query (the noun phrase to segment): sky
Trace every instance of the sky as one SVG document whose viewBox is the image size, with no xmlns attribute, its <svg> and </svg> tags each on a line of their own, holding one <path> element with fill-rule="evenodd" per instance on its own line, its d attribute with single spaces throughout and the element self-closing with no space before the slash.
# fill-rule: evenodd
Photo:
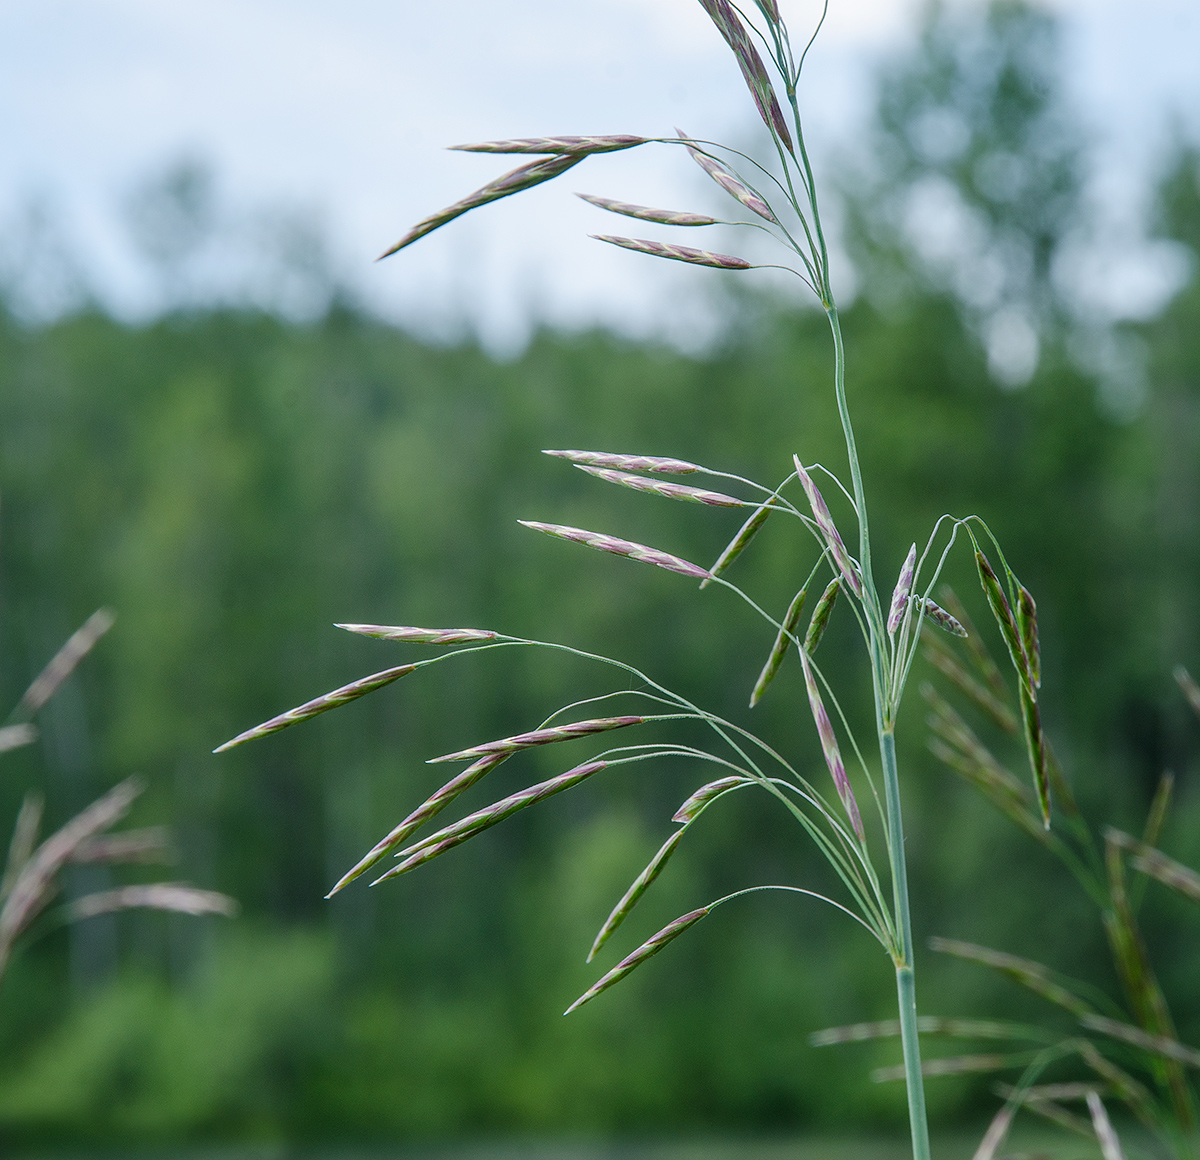
<svg viewBox="0 0 1200 1160">
<path fill-rule="evenodd" d="M 372 260 L 413 222 L 508 169 L 503 158 L 444 152 L 444 146 L 471 140 L 550 133 L 634 132 L 657 137 L 679 126 L 692 135 L 743 142 L 755 128 L 741 77 L 696 0 L 610 0 L 601 6 L 553 0 L 456 0 L 452 3 L 369 0 L 0 0 L 0 240 L 7 238 L 10 267 L 34 211 L 54 221 L 64 260 L 77 263 L 110 306 L 133 318 L 153 312 L 159 290 L 134 258 L 123 211 L 140 182 L 182 157 L 209 165 L 224 203 L 241 213 L 244 227 L 209 264 L 212 285 L 235 278 L 245 248 L 258 244 L 269 220 L 291 220 L 290 247 L 307 253 L 309 234 L 324 236 L 337 275 L 380 314 L 432 334 L 471 329 L 497 350 L 518 346 L 536 318 L 564 326 L 607 325 L 694 346 L 715 322 L 701 272 L 629 254 L 587 239 L 618 221 L 569 195 L 578 190 L 648 204 L 703 210 L 714 207 L 703 177 L 680 151 L 658 146 L 588 160 L 558 181 L 466 216 L 385 263 Z M 1066 86 L 1096 145 L 1093 193 L 1112 231 L 1080 281 L 1121 288 L 1097 294 L 1097 307 L 1117 316 L 1148 311 L 1169 281 L 1168 262 L 1140 245 L 1137 216 L 1175 120 L 1195 138 L 1200 132 L 1200 5 L 1194 0 L 1046 0 L 1064 24 Z M 872 67 L 911 41 L 917 0 L 832 0 L 828 19 L 808 63 L 802 96 L 815 155 L 852 150 L 870 110 Z M 816 0 L 782 0 L 793 30 L 812 26 Z"/>
</svg>

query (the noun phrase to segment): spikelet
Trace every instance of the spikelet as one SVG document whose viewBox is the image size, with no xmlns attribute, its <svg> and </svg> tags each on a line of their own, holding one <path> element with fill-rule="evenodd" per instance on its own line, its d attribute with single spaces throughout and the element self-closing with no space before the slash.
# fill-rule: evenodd
<svg viewBox="0 0 1200 1160">
<path fill-rule="evenodd" d="M 804 651 L 809 657 L 814 654 L 825 632 L 831 613 L 840 591 L 841 582 L 838 577 L 834 577 L 827 586 L 814 609 L 806 634 L 804 644 Z"/>
<path fill-rule="evenodd" d="M 1030 672 L 1030 666 L 1013 613 L 996 574 L 982 551 L 977 550 L 975 555 L 980 581 L 994 616 L 1000 628 L 1013 664 L 1021 681 L 1028 689 L 1032 695 L 1036 696 Z"/>
<path fill-rule="evenodd" d="M 1042 730 L 1039 705 L 1023 682 L 1019 688 L 1026 743 L 1036 791 L 1045 829 L 1050 829 L 1050 792 L 1046 745 Z"/>
<path fill-rule="evenodd" d="M 290 710 L 238 735 L 214 749 L 213 753 L 220 753 L 251 740 L 272 734 L 290 726 L 350 702 L 390 683 L 414 671 L 418 666 L 414 664 L 407 664 L 385 670 L 358 680 Z"/>
<path fill-rule="evenodd" d="M 496 632 L 476 629 L 429 629 L 410 626 L 390 626 L 346 623 L 336 624 L 337 628 L 359 635 L 383 640 L 442 645 L 496 640 L 500 636 Z"/>
<path fill-rule="evenodd" d="M 789 151 L 793 151 L 793 144 L 777 98 L 763 62 L 747 31 L 733 7 L 727 0 L 699 0 L 734 53 L 748 88 L 764 123 Z"/>
<path fill-rule="evenodd" d="M 721 795 L 741 785 L 754 784 L 752 779 L 738 775 L 732 775 L 706 784 L 694 792 L 681 806 L 673 816 L 672 820 L 678 823 L 687 824 L 694 820 L 707 805 Z"/>
<path fill-rule="evenodd" d="M 746 270 L 754 268 L 751 263 L 739 257 L 650 240 L 606 235 L 588 235 L 594 239 L 647 255 L 725 270 Z"/>
<path fill-rule="evenodd" d="M 436 857 L 504 820 L 516 812 L 575 786 L 606 767 L 608 762 L 601 760 L 584 763 L 556 777 L 530 787 L 481 809 L 421 841 L 397 853 L 395 857 L 402 859 L 401 863 L 374 881 L 372 886 L 400 875 Z"/>
<path fill-rule="evenodd" d="M 465 213 L 481 206 L 532 187 L 558 176 L 581 161 L 587 155 L 583 153 L 561 153 L 556 155 L 518 168 L 494 180 L 455 203 L 424 219 L 408 231 L 401 239 L 379 257 L 386 258 Z"/>
<path fill-rule="evenodd" d="M 699 465 L 668 457 L 636 455 L 575 450 L 543 450 L 543 454 L 565 459 L 576 464 L 585 464 L 619 470 L 681 475 L 697 473 L 703 470 Z"/>
<path fill-rule="evenodd" d="M 931 622 L 950 634 L 964 639 L 968 637 L 968 633 L 964 626 L 953 616 L 938 605 L 933 600 L 926 598 L 922 604 L 923 613 Z"/>
<path fill-rule="evenodd" d="M 636 219 L 667 225 L 692 227 L 717 224 L 717 219 L 705 215 L 688 212 L 657 209 L 578 192 L 576 196 L 589 203 L 607 211 Z"/>
<path fill-rule="evenodd" d="M 329 899 L 404 842 L 423 825 L 434 817 L 455 799 L 511 755 L 506 752 L 483 756 L 444 785 L 395 827 L 340 879 L 325 897 Z"/>
<path fill-rule="evenodd" d="M 1018 600 L 1016 612 L 1017 625 L 1029 666 L 1031 680 L 1035 688 L 1040 688 L 1041 681 L 1040 664 L 1040 648 L 1038 636 L 1037 615 L 1036 605 L 1030 592 L 1021 584 L 1018 593 Z"/>
<path fill-rule="evenodd" d="M 569 1014 L 605 990 L 614 985 L 649 958 L 656 954 L 667 944 L 708 914 L 712 907 L 703 907 L 676 919 L 658 932 L 608 972 L 573 1003 L 564 1014 Z"/>
<path fill-rule="evenodd" d="M 908 606 L 915 574 L 916 546 L 914 541 L 902 566 L 892 598 L 887 625 L 888 634 L 893 636 L 899 627 Z"/>
<path fill-rule="evenodd" d="M 710 572 L 681 558 L 641 544 L 573 527 L 520 520 L 521 525 L 555 537 L 581 543 L 598 550 L 644 562 L 683 575 L 701 579 L 709 578 Z"/>
<path fill-rule="evenodd" d="M 795 454 L 793 458 L 798 477 L 808 499 L 815 520 L 838 567 L 852 591 L 861 598 L 863 594 L 862 584 L 855 569 L 821 493 Z"/>
<path fill-rule="evenodd" d="M 720 187 L 741 204 L 759 216 L 776 225 L 777 219 L 765 200 L 752 190 L 729 169 L 716 159 L 689 144 L 690 138 L 681 130 L 677 130 L 678 135 L 684 142 L 690 156 Z"/>
<path fill-rule="evenodd" d="M 451 146 L 451 150 L 497 154 L 549 154 L 579 156 L 623 150 L 645 143 L 650 139 L 634 135 L 617 134 L 612 135 L 578 136 L 550 136 L 501 140 Z"/>
<path fill-rule="evenodd" d="M 847 776 L 831 721 L 823 704 L 807 654 L 802 650 L 800 654 L 810 706 L 817 728 L 824 756 L 839 796 L 859 840 L 865 842 L 865 834 L 858 806 Z"/>
<path fill-rule="evenodd" d="M 705 588 L 712 580 L 723 572 L 743 551 L 765 523 L 773 508 L 769 502 L 761 505 L 752 513 L 719 556 L 710 569 L 710 575 L 699 584 L 701 589 Z"/>
<path fill-rule="evenodd" d="M 499 755 L 507 756 L 524 749 L 565 741 L 642 723 L 645 717 L 628 715 L 608 718 L 592 719 L 542 729 L 492 741 L 466 749 L 430 759 L 428 764 L 464 760 L 473 760 Z"/>
<path fill-rule="evenodd" d="M 657 852 L 650 862 L 637 877 L 614 908 L 598 933 L 587 957 L 586 961 L 590 963 L 614 931 L 618 928 L 665 866 L 684 834 L 684 829 L 680 829 L 670 836 Z"/>
<path fill-rule="evenodd" d="M 805 603 L 806 591 L 803 587 L 794 597 L 788 609 L 772 648 L 756 682 L 749 703 L 749 708 L 754 708 L 779 670 L 795 632 Z"/>
<path fill-rule="evenodd" d="M 752 506 L 749 502 L 718 492 L 646 477 L 612 469 L 582 464 L 577 464 L 578 469 L 605 481 L 636 490 L 653 493 L 664 497 L 719 507 L 743 507 Z"/>
</svg>

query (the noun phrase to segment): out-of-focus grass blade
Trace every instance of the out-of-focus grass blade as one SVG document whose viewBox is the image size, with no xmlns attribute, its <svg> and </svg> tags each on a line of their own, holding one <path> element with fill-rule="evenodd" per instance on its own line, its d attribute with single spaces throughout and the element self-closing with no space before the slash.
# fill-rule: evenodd
<svg viewBox="0 0 1200 1160">
<path fill-rule="evenodd" d="M 977 670 L 986 683 L 999 698 L 1006 699 L 1009 694 L 1000 670 L 972 619 L 955 592 L 949 585 L 943 585 L 939 593 L 945 606 L 963 626 L 967 630 L 966 647 Z"/>
<path fill-rule="evenodd" d="M 62 683 L 99 640 L 112 627 L 116 617 L 108 608 L 101 608 L 94 613 L 66 642 L 26 690 L 12 715 L 18 719 L 31 716 L 39 710 L 54 694 Z"/>
<path fill-rule="evenodd" d="M 1200 1051 L 1169 1037 L 1150 1034 L 1135 1026 L 1095 1014 L 1089 1014 L 1080 1017 L 1081 1024 L 1089 1029 L 1122 1041 L 1169 1060 L 1173 1060 L 1192 1068 L 1200 1068 Z"/>
<path fill-rule="evenodd" d="M 937 634 L 923 624 L 921 634 L 924 657 L 950 680 L 996 724 L 1007 733 L 1015 733 L 1019 727 L 1016 716 L 1008 705 L 962 667 L 951 647 Z"/>
<path fill-rule="evenodd" d="M 37 728 L 29 723 L 20 723 L 0 728 L 0 753 L 28 745 L 36 741 L 39 735 Z"/>
<path fill-rule="evenodd" d="M 1033 1057 L 1030 1052 L 998 1054 L 976 1054 L 923 1060 L 921 1066 L 922 1074 L 929 1077 L 994 1071 L 1026 1066 Z M 874 1069 L 871 1074 L 871 1082 L 882 1083 L 904 1080 L 906 1076 L 904 1065 Z"/>
<path fill-rule="evenodd" d="M 1171 888 L 1195 901 L 1200 901 L 1200 875 L 1148 844 L 1110 827 L 1105 830 L 1106 840 L 1127 850 L 1133 855 L 1131 861 L 1135 869 L 1156 879 Z"/>
<path fill-rule="evenodd" d="M 1036 1042 L 1049 1042 L 1052 1038 L 1040 1029 L 1006 1021 L 961 1019 L 926 1016 L 917 1018 L 917 1028 L 920 1033 L 942 1035 L 955 1038 L 978 1038 L 1008 1040 L 1028 1040 Z M 900 1020 L 886 1020 L 831 1028 L 811 1033 L 808 1040 L 811 1046 L 824 1046 L 899 1036 L 901 1032 Z"/>
<path fill-rule="evenodd" d="M 1174 668 L 1174 675 L 1177 682 L 1180 686 L 1193 710 L 1200 716 L 1200 687 L 1185 668 L 1181 665 Z"/>
<path fill-rule="evenodd" d="M 7 898 L 35 848 L 44 806 L 43 795 L 31 790 L 26 792 L 19 811 L 9 847 L 5 872 L 0 885 L 0 902 Z"/>
<path fill-rule="evenodd" d="M 928 941 L 932 950 L 983 964 L 1000 971 L 1033 992 L 1066 1009 L 1078 1017 L 1095 1013 L 1092 1006 L 1076 994 L 1054 981 L 1050 968 L 1040 963 L 969 943 L 935 936 Z"/>
<path fill-rule="evenodd" d="M 67 905 L 66 919 L 72 922 L 125 909 L 142 908 L 164 910 L 186 913 L 191 915 L 216 914 L 233 917 L 240 908 L 235 900 L 224 894 L 196 888 L 183 883 L 156 883 L 154 884 L 129 886 L 113 890 L 85 895 Z"/>
<path fill-rule="evenodd" d="M 1088 1093 L 1087 1102 L 1097 1140 L 1098 1140 L 1104 1160 L 1125 1160 L 1119 1140 L 1098 1094 L 1093 1091 Z"/>
</svg>

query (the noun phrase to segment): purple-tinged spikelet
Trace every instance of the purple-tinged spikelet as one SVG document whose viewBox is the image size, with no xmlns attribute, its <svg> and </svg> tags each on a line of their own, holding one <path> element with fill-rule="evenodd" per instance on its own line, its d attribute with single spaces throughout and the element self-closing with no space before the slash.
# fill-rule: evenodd
<svg viewBox="0 0 1200 1160">
<path fill-rule="evenodd" d="M 815 677 L 806 653 L 802 650 L 800 654 L 810 706 L 817 728 L 824 756 L 839 796 L 859 840 L 864 842 L 865 834 L 858 806 L 846 773 L 832 724 L 819 693 Z"/>
<path fill-rule="evenodd" d="M 804 651 L 809 657 L 815 654 L 828 624 L 832 610 L 839 594 L 841 583 L 840 578 L 834 577 L 829 583 L 819 599 L 811 617 L 803 645 Z"/>
<path fill-rule="evenodd" d="M 635 880 L 614 908 L 598 933 L 585 961 L 591 962 L 614 931 L 618 928 L 665 866 L 684 834 L 684 829 L 680 829 L 670 836 Z"/>
<path fill-rule="evenodd" d="M 717 224 L 717 219 L 705 215 L 682 211 L 670 211 L 621 202 L 616 200 L 578 192 L 576 196 L 604 210 L 637 219 L 666 225 L 694 227 Z"/>
<path fill-rule="evenodd" d="M 745 270 L 754 268 L 751 263 L 739 257 L 650 240 L 606 235 L 588 235 L 594 239 L 647 255 L 725 270 Z"/>
<path fill-rule="evenodd" d="M 1000 628 L 1013 664 L 1022 683 L 1035 695 L 1029 662 L 1013 613 L 996 574 L 983 552 L 976 550 L 976 562 L 982 586 L 994 616 Z"/>
<path fill-rule="evenodd" d="M 508 751 L 483 756 L 447 783 L 395 827 L 338 881 L 326 897 L 330 898 L 403 843 L 423 825 L 439 813 L 456 798 L 511 755 Z"/>
<path fill-rule="evenodd" d="M 705 588 L 712 580 L 723 572 L 743 551 L 761 528 L 773 509 L 770 503 L 764 503 L 758 507 L 745 522 L 720 555 L 710 570 L 710 575 L 699 584 L 701 589 Z"/>
<path fill-rule="evenodd" d="M 888 635 L 894 635 L 901 623 L 908 605 L 914 579 L 916 558 L 916 545 L 914 541 L 902 567 L 893 593 L 887 625 Z"/>
<path fill-rule="evenodd" d="M 718 492 L 659 480 L 612 469 L 582 464 L 577 464 L 578 469 L 606 481 L 636 490 L 651 492 L 660 496 L 713 506 L 728 507 L 739 507 L 752 506 L 749 502 Z"/>
<path fill-rule="evenodd" d="M 584 763 L 556 777 L 527 788 L 483 808 L 421 841 L 395 854 L 402 862 L 373 882 L 372 886 L 402 874 L 434 858 L 504 820 L 516 812 L 575 786 L 606 767 L 608 762 L 601 760 Z"/>
<path fill-rule="evenodd" d="M 1026 743 L 1035 787 L 1041 811 L 1043 826 L 1047 831 L 1050 827 L 1050 792 L 1048 762 L 1045 737 L 1042 730 L 1039 705 L 1027 686 L 1022 682 L 1019 689 Z"/>
<path fill-rule="evenodd" d="M 618 134 L 591 136 L 550 136 L 501 140 L 451 146 L 451 150 L 498 154 L 549 154 L 579 156 L 622 150 L 646 143 L 649 139 L 637 135 Z"/>
<path fill-rule="evenodd" d="M 710 782 L 696 790 L 681 806 L 673 816 L 672 820 L 678 823 L 687 824 L 694 820 L 707 805 L 721 795 L 739 786 L 753 784 L 752 779 L 738 775 L 733 775 Z"/>
<path fill-rule="evenodd" d="M 815 520 L 833 556 L 834 560 L 852 591 L 861 598 L 863 594 L 861 582 L 821 493 L 795 454 L 793 458 L 798 477 L 808 500 Z"/>
<path fill-rule="evenodd" d="M 688 153 L 696 162 L 716 183 L 736 200 L 751 211 L 773 224 L 778 224 L 776 217 L 765 200 L 751 189 L 729 169 L 716 159 L 687 143 Z M 681 130 L 677 129 L 678 136 L 685 142 L 692 140 Z"/>
<path fill-rule="evenodd" d="M 792 141 L 780 106 L 762 59 L 736 12 L 728 0 L 699 0 L 734 53 L 744 78 L 764 123 L 776 135 L 789 151 L 793 150 Z"/>
<path fill-rule="evenodd" d="M 436 763 L 483 758 L 498 754 L 508 755 L 528 748 L 565 741 L 642 723 L 646 719 L 641 716 L 619 716 L 609 718 L 591 719 L 538 730 L 497 740 L 431 759 L 427 763 Z"/>
<path fill-rule="evenodd" d="M 641 544 L 573 527 L 521 520 L 522 525 L 555 537 L 581 543 L 598 550 L 644 562 L 683 575 L 700 579 L 709 578 L 710 572 L 681 558 Z"/>
<path fill-rule="evenodd" d="M 467 629 L 431 629 L 409 626 L 390 626 L 363 624 L 335 624 L 336 627 L 355 634 L 382 640 L 445 645 L 496 640 L 500 634 L 489 630 Z"/>
<path fill-rule="evenodd" d="M 968 637 L 968 633 L 966 629 L 956 618 L 936 604 L 933 600 L 926 598 L 923 602 L 923 613 L 931 622 L 950 634 L 964 639 Z"/>
<path fill-rule="evenodd" d="M 572 1004 L 564 1014 L 569 1014 L 605 990 L 614 985 L 649 958 L 656 954 L 667 944 L 708 914 L 712 907 L 703 907 L 676 919 L 658 932 L 608 972 Z"/>
<path fill-rule="evenodd" d="M 779 670 L 797 626 L 805 603 L 806 589 L 802 588 L 794 597 L 788 609 L 767 659 L 752 691 L 749 707 L 754 708 Z"/>
<path fill-rule="evenodd" d="M 1038 633 L 1036 604 L 1030 592 L 1022 585 L 1019 587 L 1016 614 L 1017 625 L 1028 662 L 1032 682 L 1035 688 L 1040 688 L 1041 681 L 1040 666 L 1040 649 Z"/>
<path fill-rule="evenodd" d="M 241 744 L 273 733 L 359 698 L 408 674 L 419 666 L 415 664 L 407 664 L 378 672 L 342 687 L 290 710 L 242 733 L 213 750 L 214 753 L 220 753 Z"/>
<path fill-rule="evenodd" d="M 576 450 L 557 450 L 547 449 L 541 453 L 567 460 L 578 465 L 584 464 L 620 470 L 679 475 L 693 474 L 703 470 L 699 465 L 668 457 L 637 455 Z"/>
<path fill-rule="evenodd" d="M 473 209 L 532 187 L 558 176 L 582 160 L 586 154 L 580 153 L 570 154 L 564 153 L 522 166 L 494 180 L 457 202 L 424 219 L 407 232 L 401 239 L 379 257 L 386 258 L 452 220 Z"/>
</svg>

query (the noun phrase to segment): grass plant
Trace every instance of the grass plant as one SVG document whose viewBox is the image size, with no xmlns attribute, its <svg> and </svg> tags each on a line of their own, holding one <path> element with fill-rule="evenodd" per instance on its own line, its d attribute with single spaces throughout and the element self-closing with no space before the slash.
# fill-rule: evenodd
<svg viewBox="0 0 1200 1160">
<path fill-rule="evenodd" d="M 1036 827 L 1049 828 L 1051 767 L 1040 721 L 1036 607 L 982 519 L 942 516 L 923 547 L 911 546 L 890 591 L 877 587 L 866 492 L 852 422 L 844 349 L 814 171 L 806 148 L 799 90 L 803 64 L 824 18 L 795 46 L 776 0 L 737 5 L 727 0 L 699 0 L 739 68 L 770 141 L 769 165 L 741 151 L 682 133 L 655 138 L 626 135 L 522 137 L 455 147 L 472 152 L 536 157 L 417 224 L 383 254 L 391 256 L 466 212 L 540 184 L 604 153 L 659 146 L 696 163 L 730 198 L 730 217 L 652 208 L 596 195 L 580 195 L 597 209 L 636 221 L 691 230 L 725 226 L 765 232 L 778 246 L 779 260 L 763 264 L 710 248 L 598 232 L 596 240 L 651 257 L 739 273 L 773 266 L 790 272 L 808 288 L 828 318 L 832 382 L 846 458 L 839 471 L 795 456 L 775 486 L 664 455 L 561 450 L 547 452 L 604 482 L 706 507 L 742 509 L 745 518 L 716 560 L 706 568 L 660 548 L 604 533 L 548 522 L 522 521 L 530 529 L 726 589 L 747 604 L 764 623 L 765 664 L 749 698 L 754 708 L 791 652 L 796 656 L 831 786 L 735 721 L 715 715 L 627 663 L 562 644 L 510 636 L 494 630 L 343 624 L 346 631 L 394 643 L 439 647 L 440 654 L 387 668 L 249 729 L 218 748 L 217 753 L 316 716 L 434 664 L 508 647 L 554 649 L 615 671 L 613 691 L 565 706 L 527 732 L 465 748 L 430 760 L 468 764 L 391 830 L 332 887 L 334 895 L 391 856 L 394 863 L 373 884 L 407 873 L 523 809 L 617 766 L 650 761 L 693 761 L 718 775 L 698 788 L 674 814 L 675 829 L 601 925 L 588 959 L 600 954 L 701 814 L 732 793 L 755 788 L 773 798 L 828 861 L 842 888 L 838 898 L 794 883 L 752 884 L 681 915 L 614 965 L 571 1005 L 572 1011 L 610 988 L 719 906 L 762 890 L 821 900 L 860 924 L 876 941 L 894 969 L 913 1157 L 926 1160 L 930 1155 L 918 1035 L 915 970 L 895 729 L 924 626 L 966 637 L 963 620 L 935 603 L 931 596 L 954 544 L 970 543 L 987 603 L 1002 633 L 1020 688 L 1020 723 L 1030 758 Z M 810 567 L 786 610 L 770 613 L 729 576 L 767 520 L 788 521 L 810 549 Z M 565 772 L 483 807 L 421 839 L 417 833 L 500 764 L 525 750 L 587 739 L 600 748 Z M 857 739 L 816 657 L 825 626 L 838 608 L 857 623 L 870 668 L 875 745 Z M 702 735 L 697 741 L 641 740 L 656 724 L 688 721 Z M 845 539 L 821 489 L 828 488 L 852 533 Z"/>
<path fill-rule="evenodd" d="M 1106 1160 L 1122 1154 L 1110 1124 L 1094 1107 L 1102 1095 L 1115 1099 L 1175 1160 L 1192 1160 L 1196 1155 L 1197 1102 L 1189 1072 L 1200 1068 L 1200 1051 L 1179 1041 L 1174 1020 L 1137 917 L 1148 882 L 1152 880 L 1194 902 L 1200 902 L 1200 874 L 1156 848 L 1173 801 L 1174 776 L 1163 773 L 1140 835 L 1088 823 L 1050 746 L 1045 744 L 1047 766 L 1065 822 L 1061 832 L 1047 831 L 1035 817 L 1032 796 L 944 694 L 951 691 L 978 721 L 1003 737 L 1018 731 L 1018 710 L 979 634 L 971 631 L 968 648 L 958 649 L 927 633 L 925 655 L 949 688 L 940 690 L 927 681 L 921 691 L 929 707 L 930 749 L 946 767 L 965 780 L 1014 824 L 1060 860 L 1098 911 L 1122 994 L 1116 998 L 1086 982 L 1064 976 L 1042 963 L 955 939 L 933 938 L 931 949 L 994 969 L 1056 1008 L 1060 1018 L 1030 1027 L 1008 1022 L 927 1018 L 922 1027 L 929 1035 L 1007 1043 L 1005 1052 L 937 1058 L 923 1064 L 926 1075 L 1018 1072 L 1016 1084 L 997 1082 L 992 1090 L 1006 1101 L 993 1123 L 994 1149 L 999 1146 L 1016 1112 L 1023 1108 L 1073 1133 L 1099 1139 Z M 895 1024 L 881 1023 L 825 1030 L 812 1038 L 818 1046 L 898 1034 Z M 1200 688 L 1181 665 L 1174 676 L 1188 704 L 1200 717 Z M 943 598 L 969 624 L 952 590 Z M 882 1069 L 875 1079 L 899 1079 L 896 1069 Z M 1087 1119 L 1070 1109 L 1072 1104 L 1088 1106 Z M 1042 1081 L 1047 1068 L 1054 1071 L 1053 1083 Z"/>
<path fill-rule="evenodd" d="M 235 914 L 238 905 L 228 896 L 180 882 L 157 882 L 132 884 L 80 896 L 52 908 L 60 889 L 60 873 L 71 864 L 142 864 L 172 861 L 169 832 L 160 826 L 112 832 L 145 787 L 138 777 L 131 777 L 119 783 L 39 843 L 45 800 L 36 790 L 27 790 L 16 818 L 0 888 L 0 983 L 15 952 L 57 927 L 126 909 L 157 909 L 194 914 Z M 0 729 L 0 754 L 34 743 L 40 736 L 33 719 L 114 623 L 113 614 L 100 608 L 70 637 L 26 690 Z"/>
</svg>

